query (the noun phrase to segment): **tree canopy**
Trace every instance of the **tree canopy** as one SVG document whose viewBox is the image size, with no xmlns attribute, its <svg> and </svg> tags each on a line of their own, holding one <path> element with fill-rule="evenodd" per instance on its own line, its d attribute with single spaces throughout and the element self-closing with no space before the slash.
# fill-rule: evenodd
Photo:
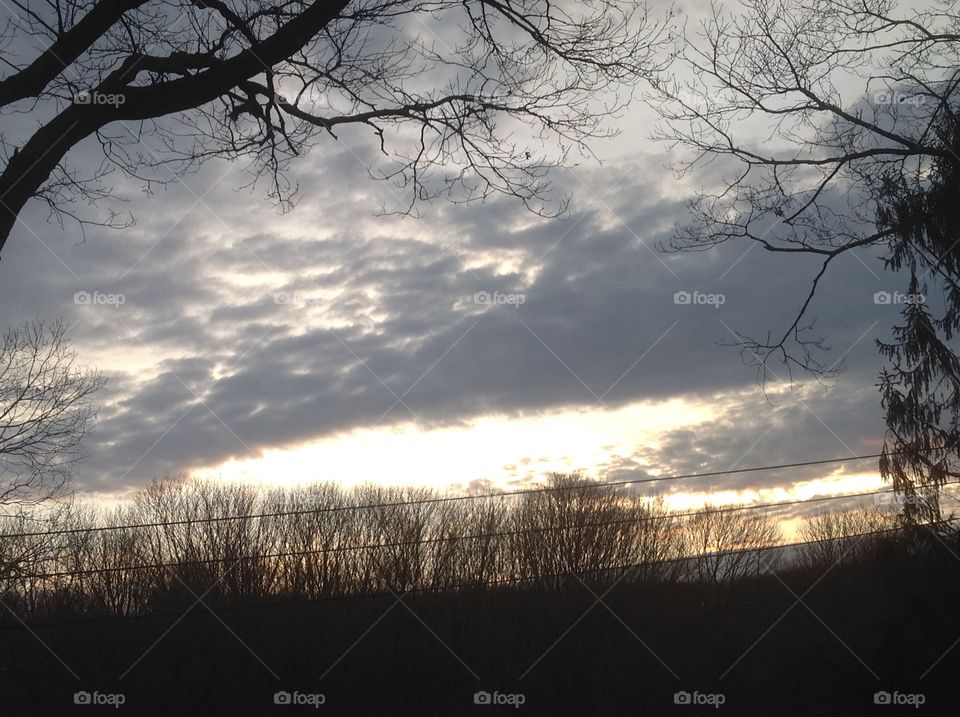
<svg viewBox="0 0 960 717">
<path fill-rule="evenodd" d="M 111 197 L 110 174 L 116 172 L 150 186 L 167 181 L 213 157 L 250 159 L 253 182 L 266 181 L 269 196 L 285 209 L 295 203 L 297 185 L 286 176 L 290 161 L 325 141 L 335 141 L 345 125 L 365 126 L 385 156 L 375 176 L 395 181 L 408 192 L 409 204 L 398 210 L 411 212 L 417 202 L 440 196 L 466 202 L 501 192 L 517 197 L 536 212 L 562 211 L 562 199 L 549 203 L 548 169 L 563 164 L 569 153 L 606 132 L 601 120 L 629 102 L 631 88 L 662 65 L 667 22 L 653 17 L 638 2 L 614 0 L 559 4 L 545 0 L 470 0 L 466 2 L 377 0 L 333 2 L 237 0 L 50 0 L 12 0 L 17 11 L 0 33 L 0 60 L 6 71 L 0 82 L 0 107 L 9 128 L 0 137 L 4 166 L 0 176 L 0 251 L 29 199 L 45 201 L 54 219 L 122 226 L 129 221 L 110 202 L 106 218 L 82 207 Z M 96 165 L 75 166 L 69 151 L 85 141 L 99 142 Z"/>
</svg>

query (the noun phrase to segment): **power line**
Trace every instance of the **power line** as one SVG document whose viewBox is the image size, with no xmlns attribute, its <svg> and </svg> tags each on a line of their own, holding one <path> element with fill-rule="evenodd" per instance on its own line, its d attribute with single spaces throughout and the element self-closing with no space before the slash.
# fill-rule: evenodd
<svg viewBox="0 0 960 717">
<path fill-rule="evenodd" d="M 625 565 L 524 577 L 499 578 L 483 582 L 463 583 L 453 583 L 436 586 L 415 587 L 402 592 L 400 596 L 464 589 L 479 589 L 540 581 L 547 581 L 574 575 L 594 575 L 608 572 L 633 570 L 649 566 L 658 566 L 697 560 L 708 560 L 749 553 L 756 554 L 774 550 L 789 550 L 809 545 L 857 539 L 906 531 L 902 526 L 822 539 L 816 539 L 791 543 L 648 561 Z M 296 606 L 346 600 L 368 599 L 392 596 L 396 598 L 396 591 L 387 591 L 347 594 L 240 605 L 232 605 L 213 608 L 203 603 L 206 610 L 213 613 L 219 613 Z M 191 614 L 206 614 L 206 612 L 191 608 L 185 613 L 181 611 L 138 615 L 127 615 L 79 620 L 53 621 L 33 623 L 0 624 L 0 631 L 25 627 L 29 629 L 49 627 L 112 623 L 118 623 L 126 621 L 184 617 Z M 934 527 L 960 522 L 960 518 L 951 518 L 916 527 L 928 530 Z"/>
<path fill-rule="evenodd" d="M 235 557 L 211 558 L 163 563 L 148 563 L 144 564 L 41 573 L 10 575 L 8 579 L 22 580 L 31 579 L 48 579 L 60 577 L 75 577 L 118 572 L 178 568 L 188 566 L 227 563 L 237 564 L 241 562 L 342 553 L 367 550 L 409 547 L 533 534 L 631 524 L 653 521 L 668 521 L 680 518 L 701 516 L 713 514 L 766 509 L 829 501 L 873 496 L 893 492 L 893 488 L 849 494 L 843 494 L 763 504 L 752 504 L 705 508 L 694 511 L 680 512 L 665 512 L 660 515 L 650 515 L 589 523 L 572 524 L 452 536 L 428 538 L 420 540 L 361 544 Z M 942 485 L 960 485 L 960 480 Z"/>
<path fill-rule="evenodd" d="M 701 478 L 714 477 L 801 467 L 841 463 L 878 458 L 884 454 L 877 453 L 850 457 L 826 459 L 698 473 L 682 474 L 606 482 L 587 482 L 570 486 L 552 486 L 477 495 L 444 496 L 408 501 L 400 501 L 304 509 L 287 511 L 277 511 L 228 516 L 214 516 L 172 521 L 143 523 L 114 526 L 102 526 L 21 533 L 10 533 L 0 534 L 0 539 L 19 537 L 34 537 L 173 526 L 302 515 L 389 508 L 519 496 L 564 491 L 575 491 Z"/>
</svg>

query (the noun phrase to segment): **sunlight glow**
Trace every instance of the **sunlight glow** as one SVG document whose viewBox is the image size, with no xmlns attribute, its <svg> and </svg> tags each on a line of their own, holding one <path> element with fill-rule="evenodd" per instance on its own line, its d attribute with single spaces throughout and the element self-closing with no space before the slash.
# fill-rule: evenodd
<svg viewBox="0 0 960 717">
<path fill-rule="evenodd" d="M 677 400 L 637 403 L 615 410 L 563 410 L 540 415 L 514 417 L 489 415 L 460 426 L 426 430 L 412 423 L 376 429 L 362 429 L 296 447 L 268 451 L 259 459 L 234 460 L 193 471 L 194 477 L 249 482 L 270 486 L 286 486 L 318 481 L 333 481 L 348 487 L 367 482 L 396 486 L 423 486 L 460 493 L 472 490 L 510 489 L 538 483 L 551 473 L 582 471 L 585 476 L 603 481 L 624 477 L 605 472 L 632 466 L 655 476 L 662 473 L 659 466 L 638 466 L 635 461 L 639 449 L 655 447 L 663 434 L 679 427 L 690 427 L 716 418 L 716 404 Z M 843 466 L 830 468 L 823 477 L 792 482 L 789 472 L 780 474 L 783 483 L 765 488 L 666 492 L 665 501 L 670 510 L 688 511 L 711 505 L 779 503 L 832 495 L 868 492 L 885 487 L 877 472 L 845 472 Z M 836 504 L 824 501 L 824 509 Z"/>
<path fill-rule="evenodd" d="M 372 481 L 383 484 L 428 486 L 436 488 L 464 486 L 478 480 L 502 487 L 535 481 L 554 471 L 566 472 L 580 470 L 591 476 L 596 466 L 620 458 L 628 460 L 638 447 L 652 445 L 660 432 L 707 420 L 711 415 L 710 407 L 677 400 L 638 403 L 610 411 L 565 410 L 542 415 L 516 417 L 486 416 L 459 427 L 425 430 L 408 423 L 396 428 L 364 429 L 290 449 L 268 451 L 262 458 L 232 461 L 193 472 L 197 477 L 260 482 L 275 485 L 286 485 L 327 479 L 349 485 Z"/>
</svg>

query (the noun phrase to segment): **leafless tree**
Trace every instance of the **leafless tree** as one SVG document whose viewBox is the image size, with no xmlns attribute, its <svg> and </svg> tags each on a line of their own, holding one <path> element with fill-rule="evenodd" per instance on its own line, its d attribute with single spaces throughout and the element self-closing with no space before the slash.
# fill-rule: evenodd
<svg viewBox="0 0 960 717">
<path fill-rule="evenodd" d="M 549 490 L 464 501 L 429 489 L 365 485 L 350 489 L 323 483 L 264 491 L 251 486 L 172 477 L 149 484 L 113 510 L 76 502 L 63 507 L 55 517 L 54 533 L 21 517 L 1 520 L 0 561 L 0 597 L 20 616 L 130 615 L 186 609 L 200 595 L 216 606 L 425 590 L 483 589 L 516 582 L 537 590 L 549 585 L 574 587 L 577 594 L 590 582 L 642 585 L 652 594 L 681 580 L 694 580 L 721 599 L 737 581 L 794 564 L 780 561 L 794 550 L 800 566 L 825 568 L 838 561 L 852 566 L 882 559 L 881 536 L 854 536 L 899 527 L 889 506 L 811 515 L 802 525 L 799 538 L 810 543 L 795 549 L 783 543 L 778 517 L 748 506 L 709 506 L 680 516 L 670 512 L 660 499 L 598 485 L 579 475 L 552 475 Z"/>
<path fill-rule="evenodd" d="M 684 174 L 713 162 L 716 173 L 690 205 L 691 219 L 675 234 L 671 249 L 703 249 L 730 241 L 753 242 L 771 252 L 817 260 L 811 287 L 789 328 L 760 340 L 741 335 L 743 352 L 765 379 L 770 360 L 781 362 L 788 373 L 797 368 L 823 375 L 835 373 L 840 366 L 825 363 L 808 313 L 816 288 L 830 265 L 841 255 L 865 247 L 888 247 L 906 227 L 899 223 L 878 227 L 893 178 L 921 186 L 933 162 L 956 159 L 950 142 L 941 131 L 941 121 L 956 111 L 960 81 L 960 15 L 952 2 L 935 2 L 924 10 L 890 0 L 742 0 L 729 11 L 716 8 L 697 33 L 690 30 L 677 51 L 676 76 L 689 79 L 660 83 L 654 96 L 664 122 L 657 136 L 688 152 L 676 169 Z M 933 274 L 939 270 L 940 257 L 918 249 L 916 256 Z"/>
<path fill-rule="evenodd" d="M 536 211 L 548 211 L 546 170 L 564 162 L 568 152 L 605 133 L 600 121 L 627 103 L 632 85 L 656 72 L 666 26 L 633 0 L 559 4 L 544 0 L 401 1 L 397 0 L 314 1 L 112 0 L 91 4 L 77 0 L 22 1 L 0 34 L 0 58 L 8 70 L 0 82 L 0 109 L 8 115 L 29 113 L 2 141 L 6 164 L 0 176 L 0 250 L 29 198 L 44 200 L 55 218 L 91 221 L 77 212 L 74 200 L 98 201 L 111 195 L 106 177 L 113 169 L 152 188 L 214 157 L 251 159 L 252 183 L 265 179 L 270 196 L 285 209 L 295 201 L 297 187 L 284 176 L 290 160 L 307 152 L 320 136 L 336 141 L 346 125 L 368 129 L 387 158 L 376 174 L 408 190 L 410 212 L 418 201 L 442 195 L 461 202 L 502 192 L 515 196 Z M 68 151 L 89 137 L 101 145 L 96 158 L 83 169 L 68 164 Z M 125 220 L 113 211 L 102 223 L 122 226 Z"/>
<path fill-rule="evenodd" d="M 363 568 L 362 573 L 379 590 L 389 589 L 403 591 L 424 586 L 430 571 L 431 544 L 425 542 L 435 538 L 437 525 L 435 504 L 425 502 L 436 496 L 433 491 L 423 488 L 400 488 L 369 484 L 356 488 L 354 495 L 361 505 L 379 506 L 356 511 L 352 517 L 359 523 L 359 545 L 383 546 L 364 550 L 358 557 Z"/>
<path fill-rule="evenodd" d="M 121 616 L 141 612 L 149 603 L 150 593 L 156 583 L 155 576 L 140 567 L 150 564 L 145 531 L 132 528 L 106 531 L 96 530 L 98 526 L 134 525 L 139 519 L 134 506 L 124 505 L 110 509 L 94 504 L 77 503 L 55 523 L 58 529 L 68 530 L 54 542 L 56 559 L 30 565 L 30 572 L 42 574 L 63 573 L 56 577 L 40 579 L 55 593 L 65 609 L 81 613 Z"/>
<path fill-rule="evenodd" d="M 547 484 L 549 491 L 525 495 L 510 513 L 512 528 L 508 549 L 513 576 L 530 579 L 571 574 L 590 575 L 592 580 L 621 579 L 619 570 L 629 568 L 628 576 L 631 581 L 658 580 L 670 577 L 676 570 L 680 547 L 679 521 L 669 513 L 661 499 L 625 494 L 615 488 L 599 485 L 579 474 L 553 474 Z"/>
<path fill-rule="evenodd" d="M 862 560 L 876 544 L 880 536 L 868 534 L 889 530 L 896 526 L 895 514 L 892 510 L 872 507 L 844 511 L 828 510 L 806 517 L 799 530 L 798 537 L 804 544 L 798 550 L 798 560 L 803 565 L 824 569 L 832 565 Z"/>
<path fill-rule="evenodd" d="M 876 342 L 888 365 L 879 379 L 888 434 L 880 470 L 907 497 L 939 490 L 948 477 L 960 475 L 960 363 L 951 341 L 960 329 L 960 256 L 956 197 L 960 187 L 960 15 L 955 2 L 908 3 L 889 0 L 743 0 L 729 10 L 715 9 L 697 33 L 689 32 L 678 50 L 677 75 L 688 80 L 659 83 L 655 97 L 664 122 L 659 136 L 687 150 L 687 159 L 676 168 L 683 173 L 713 163 L 715 172 L 689 206 L 693 217 L 672 239 L 672 250 L 699 250 L 730 241 L 752 243 L 811 270 L 812 282 L 789 325 L 758 338 L 742 332 L 732 341 L 763 384 L 771 377 L 791 380 L 797 369 L 819 379 L 837 374 L 844 362 L 827 360 L 825 337 L 814 331 L 813 300 L 821 281 L 840 256 L 866 249 L 869 259 L 881 254 L 885 269 L 908 273 L 901 325 L 894 326 L 892 343 Z M 922 511 L 907 503 L 903 514 L 908 521 L 938 520 L 939 510 L 934 500 Z M 926 298 L 943 297 L 943 314 L 935 315 L 937 303 Z"/>
<path fill-rule="evenodd" d="M 672 514 L 661 496 L 633 496 L 631 500 L 629 512 L 633 529 L 632 550 L 629 562 L 636 566 L 629 571 L 627 580 L 638 581 L 671 581 L 677 579 L 682 572 L 682 561 L 684 545 L 682 519 Z"/>
<path fill-rule="evenodd" d="M 360 544 L 360 523 L 349 509 L 349 499 L 345 491 L 333 484 L 320 483 L 292 489 L 276 489 L 267 496 L 264 505 L 264 512 L 280 513 L 289 512 L 294 514 L 268 519 L 263 533 L 266 552 L 281 556 L 274 560 L 278 579 L 277 592 L 281 595 L 297 595 L 311 598 L 362 591 L 360 580 L 364 559 L 359 551 L 351 551 L 347 547 Z"/>
<path fill-rule="evenodd" d="M 23 535 L 37 530 L 38 524 L 30 520 L 28 516 L 22 513 L 15 516 L 0 516 L 0 534 L 11 537 L 0 538 L 0 597 L 8 604 L 14 604 L 24 611 L 34 612 L 36 608 L 36 604 L 28 600 L 28 596 L 36 596 L 43 593 L 41 582 L 27 577 L 48 564 L 52 564 L 60 554 L 53 541 L 28 538 Z"/>
<path fill-rule="evenodd" d="M 688 517 L 684 522 L 685 553 L 690 559 L 687 566 L 691 578 L 718 585 L 765 572 L 764 566 L 774 559 L 773 551 L 769 551 L 766 558 L 762 557 L 762 551 L 780 544 L 782 536 L 778 522 L 768 514 L 745 511 L 743 506 L 725 506 L 721 508 L 707 504 L 702 510 Z"/>
<path fill-rule="evenodd" d="M 23 509 L 65 494 L 75 463 L 83 457 L 82 442 L 96 416 L 92 398 L 105 382 L 98 372 L 78 366 L 75 352 L 69 347 L 65 325 L 61 322 L 50 324 L 35 320 L 5 331 L 0 346 L 0 506 Z"/>
<path fill-rule="evenodd" d="M 553 474 L 548 481 L 549 492 L 532 493 L 524 496 L 513 512 L 514 532 L 511 551 L 518 575 L 523 578 L 588 573 L 629 563 L 631 526 L 626 520 L 626 510 L 615 490 L 596 486 L 579 474 Z"/>
<path fill-rule="evenodd" d="M 509 510 L 500 499 L 487 499 L 478 501 L 456 501 L 438 505 L 435 531 L 436 541 L 433 547 L 431 585 L 438 588 L 453 585 L 488 585 L 505 576 L 509 540 L 510 522 Z"/>
</svg>

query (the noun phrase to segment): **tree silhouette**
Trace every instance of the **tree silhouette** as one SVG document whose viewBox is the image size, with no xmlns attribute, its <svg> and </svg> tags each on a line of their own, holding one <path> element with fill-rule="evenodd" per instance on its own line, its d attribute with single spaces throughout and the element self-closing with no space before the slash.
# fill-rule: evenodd
<svg viewBox="0 0 960 717">
<path fill-rule="evenodd" d="M 740 332 L 736 344 L 763 384 L 778 363 L 791 380 L 797 370 L 820 377 L 836 375 L 843 362 L 826 363 L 824 338 L 814 333 L 811 305 L 821 279 L 839 256 L 866 248 L 882 252 L 888 270 L 910 272 L 904 326 L 894 328 L 894 342 L 879 347 L 889 364 L 880 381 L 888 434 L 881 470 L 905 496 L 939 483 L 956 468 L 960 365 L 949 343 L 960 321 L 957 242 L 957 108 L 960 101 L 960 15 L 953 3 L 938 3 L 924 9 L 898 8 L 895 0 L 745 0 L 737 11 L 714 13 L 703 26 L 703 42 L 688 41 L 676 51 L 692 80 L 658 84 L 657 105 L 664 121 L 660 136 L 692 152 L 681 173 L 716 160 L 723 177 L 691 202 L 692 220 L 673 236 L 670 250 L 700 250 L 730 241 L 754 242 L 772 253 L 817 258 L 819 266 L 790 326 L 759 339 Z M 904 516 L 938 516 L 935 501 L 907 501 Z M 944 313 L 935 319 L 921 302 L 943 296 Z"/>
<path fill-rule="evenodd" d="M 177 0 L 106 0 L 91 6 L 78 0 L 58 0 L 50 4 L 16 3 L 22 13 L 6 22 L 0 54 L 8 71 L 0 82 L 0 107 L 6 115 L 28 114 L 40 124 L 23 122 L 1 139 L 6 163 L 0 177 L 0 251 L 28 199 L 41 198 L 56 219 L 121 226 L 126 222 L 114 211 L 96 221 L 77 212 L 76 201 L 96 202 L 112 195 L 105 177 L 116 170 L 150 188 L 215 157 L 251 159 L 252 183 L 266 180 L 271 198 L 287 209 L 296 200 L 296 186 L 284 175 L 291 159 L 308 151 L 321 135 L 334 141 L 344 125 L 369 128 L 387 160 L 376 176 L 394 181 L 408 191 L 409 202 L 401 211 L 413 211 L 417 202 L 443 195 L 455 201 L 471 201 L 500 191 L 518 198 L 534 211 L 549 212 L 547 171 L 592 138 L 605 134 L 600 121 L 626 104 L 631 86 L 656 72 L 657 50 L 665 39 L 665 23 L 653 20 L 637 2 L 611 0 L 562 8 L 543 0 L 504 3 L 497 0 L 402 2 L 395 0 L 360 0 L 352 2 Z M 67 164 L 69 150 L 88 138 L 99 142 L 99 163 L 87 171 Z"/>
<path fill-rule="evenodd" d="M 691 220 L 676 233 L 669 248 L 677 250 L 705 249 L 728 241 L 753 241 L 770 252 L 819 258 L 821 264 L 793 322 L 785 331 L 760 341 L 742 335 L 744 352 L 754 361 L 763 380 L 769 361 L 781 361 L 789 372 L 798 368 L 820 374 L 835 372 L 838 367 L 825 365 L 819 355 L 822 342 L 810 333 L 807 313 L 820 280 L 837 257 L 860 248 L 889 246 L 903 227 L 877 224 L 882 208 L 887 204 L 891 175 L 897 175 L 905 185 L 921 191 L 933 163 L 950 159 L 954 150 L 936 130 L 941 118 L 954 114 L 960 83 L 960 13 L 949 10 L 907 10 L 898 16 L 893 0 L 803 0 L 797 4 L 774 0 L 744 0 L 741 12 L 717 12 L 704 24 L 702 40 L 689 38 L 677 50 L 679 67 L 693 78 L 688 81 L 658 82 L 655 100 L 664 122 L 657 136 L 689 151 L 689 158 L 676 167 L 684 173 L 716 161 L 723 173 L 715 188 L 703 191 L 690 202 Z"/>
<path fill-rule="evenodd" d="M 881 373 L 880 382 L 888 432 L 880 469 L 904 498 L 902 515 L 907 522 L 941 519 L 938 491 L 949 478 L 957 476 L 960 459 L 960 359 L 950 344 L 960 328 L 960 264 L 957 197 L 960 190 L 960 158 L 954 153 L 960 149 L 960 122 L 951 112 L 936 124 L 937 135 L 952 152 L 932 163 L 927 182 L 919 188 L 908 185 L 901 176 L 889 176 L 885 194 L 887 203 L 881 208 L 879 226 L 894 230 L 886 263 L 891 269 L 907 269 L 910 277 L 909 298 L 902 311 L 904 323 L 895 327 L 893 342 L 876 341 L 889 366 Z M 934 308 L 927 306 L 928 282 L 943 289 L 944 303 L 940 316 L 933 316 Z"/>
<path fill-rule="evenodd" d="M 91 396 L 105 384 L 100 373 L 77 366 L 75 354 L 69 347 L 63 322 L 51 324 L 35 321 L 7 330 L 0 342 L 0 506 L 29 507 L 63 495 L 68 485 L 73 465 L 82 458 L 82 442 L 95 416 Z"/>
</svg>

